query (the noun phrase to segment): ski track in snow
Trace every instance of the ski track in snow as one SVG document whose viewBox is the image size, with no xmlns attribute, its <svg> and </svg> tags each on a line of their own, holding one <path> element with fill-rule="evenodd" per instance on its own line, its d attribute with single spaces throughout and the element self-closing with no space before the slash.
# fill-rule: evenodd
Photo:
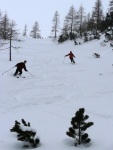
<svg viewBox="0 0 113 150">
<path fill-rule="evenodd" d="M 94 99 L 102 96 L 109 93 L 113 94 L 113 91 L 105 90 L 98 92 L 98 89 L 94 92 L 90 93 L 86 92 L 82 92 L 82 86 L 80 92 L 78 92 L 78 88 L 80 88 L 81 83 L 73 78 L 75 75 L 75 78 L 80 75 L 82 79 L 83 84 L 86 84 L 85 81 L 81 75 L 82 73 L 87 75 L 87 70 L 88 70 L 87 66 L 83 68 L 83 66 L 69 64 L 71 63 L 67 60 L 69 58 L 64 58 L 66 59 L 63 64 L 63 60 L 59 58 L 59 51 L 57 56 L 53 57 L 53 54 L 51 50 L 50 58 L 45 58 L 47 52 L 48 54 L 48 50 L 36 50 L 32 52 L 23 52 L 19 54 L 23 56 L 22 57 L 27 54 L 28 58 L 31 57 L 30 59 L 34 61 L 32 63 L 30 69 L 34 70 L 34 77 L 27 76 L 25 79 L 18 79 L 18 81 L 14 81 L 16 82 L 20 82 L 19 80 L 23 80 L 22 82 L 25 84 L 20 85 L 21 87 L 14 90 L 14 89 L 10 90 L 9 95 L 12 95 L 12 101 L 10 98 L 10 101 L 5 103 L 9 103 L 8 104 L 8 106 L 11 110 L 15 108 L 24 107 L 26 104 L 26 108 L 29 105 L 41 105 L 42 103 L 46 104 L 59 103 L 62 101 L 67 102 L 73 101 L 70 99 L 75 99 L 75 103 L 78 103 L 78 101 L 84 101 L 81 99 Z M 66 96 L 64 89 L 70 92 L 73 88 L 78 93 L 72 93 L 72 96 Z M 44 46 L 52 46 L 47 43 L 43 44 L 43 43 L 38 46 L 41 46 L 41 49 L 44 49 Z M 2 108 L 3 107 L 4 109 L 5 102 L 4 101 L 0 103 L 4 105 L 0 107 Z M 106 54 L 108 52 L 103 52 L 102 56 Z M 42 55 L 42 58 L 39 58 L 38 55 Z M 30 92 L 33 87 L 33 94 Z M 70 74 L 66 74 L 66 72 L 69 72 L 70 70 Z M 34 55 L 36 56 L 34 59 Z M 87 57 L 87 61 L 89 61 L 88 59 Z M 94 69 L 93 72 L 95 73 Z M 59 45 L 55 45 L 57 46 L 55 48 Z M 35 45 L 34 43 L 33 46 Z"/>
</svg>

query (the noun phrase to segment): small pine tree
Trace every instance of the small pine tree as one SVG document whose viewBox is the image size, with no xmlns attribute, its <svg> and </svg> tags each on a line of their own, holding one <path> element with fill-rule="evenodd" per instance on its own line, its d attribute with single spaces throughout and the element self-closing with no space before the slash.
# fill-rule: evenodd
<svg viewBox="0 0 113 150">
<path fill-rule="evenodd" d="M 23 34 L 24 37 L 27 36 L 27 24 L 25 24 Z"/>
<path fill-rule="evenodd" d="M 27 142 L 30 144 L 28 145 L 24 145 L 24 147 L 30 147 L 34 148 L 38 146 L 40 142 L 39 138 L 35 138 L 36 132 L 36 131 L 30 128 L 30 123 L 28 122 L 27 124 L 26 122 L 23 118 L 21 121 L 23 125 L 21 125 L 21 123 L 17 121 L 15 121 L 15 124 L 13 128 L 9 130 L 12 132 L 17 132 L 17 140 Z"/>
<path fill-rule="evenodd" d="M 33 26 L 31 31 L 30 32 L 30 36 L 33 38 L 37 39 L 41 38 L 39 27 L 39 24 L 36 20 Z"/>
<path fill-rule="evenodd" d="M 68 129 L 70 130 L 65 133 L 70 137 L 74 138 L 75 140 L 75 145 L 76 147 L 78 143 L 79 145 L 83 143 L 86 144 L 90 142 L 91 140 L 92 139 L 88 138 L 88 134 L 83 131 L 88 130 L 86 129 L 90 127 L 95 123 L 91 122 L 86 122 L 88 123 L 84 122 L 90 117 L 88 115 L 84 115 L 85 110 L 84 108 L 80 108 L 75 114 L 76 115 L 72 118 L 71 123 L 72 127 L 71 127 Z"/>
<path fill-rule="evenodd" d="M 87 42 L 88 40 L 88 35 L 85 31 L 84 36 L 84 42 Z"/>
</svg>

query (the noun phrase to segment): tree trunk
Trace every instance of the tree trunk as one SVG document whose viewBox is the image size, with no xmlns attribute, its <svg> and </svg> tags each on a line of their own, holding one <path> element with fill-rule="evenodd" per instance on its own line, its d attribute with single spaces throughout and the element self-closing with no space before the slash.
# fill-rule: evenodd
<svg viewBox="0 0 113 150">
<path fill-rule="evenodd" d="M 79 124 L 79 146 L 81 143 L 81 138 L 80 127 L 80 122 Z"/>
<path fill-rule="evenodd" d="M 10 56 L 9 61 L 11 61 L 11 37 L 10 40 Z"/>
</svg>

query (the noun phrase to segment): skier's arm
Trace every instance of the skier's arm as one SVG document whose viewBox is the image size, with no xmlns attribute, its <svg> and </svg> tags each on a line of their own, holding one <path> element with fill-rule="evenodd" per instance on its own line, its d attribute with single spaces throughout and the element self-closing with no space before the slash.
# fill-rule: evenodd
<svg viewBox="0 0 113 150">
<path fill-rule="evenodd" d="M 65 54 L 65 57 L 70 55 L 71 54 L 67 54 L 66 56 Z"/>
<path fill-rule="evenodd" d="M 28 71 L 26 68 L 25 64 L 24 66 L 24 70 L 27 71 Z"/>
<path fill-rule="evenodd" d="M 17 64 L 14 66 L 17 67 Z"/>
<path fill-rule="evenodd" d="M 73 53 L 73 57 L 76 58 L 74 54 Z"/>
</svg>

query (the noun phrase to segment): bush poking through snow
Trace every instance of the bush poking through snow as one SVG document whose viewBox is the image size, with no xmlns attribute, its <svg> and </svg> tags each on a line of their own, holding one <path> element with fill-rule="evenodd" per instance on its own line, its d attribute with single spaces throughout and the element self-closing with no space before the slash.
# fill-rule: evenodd
<svg viewBox="0 0 113 150">
<path fill-rule="evenodd" d="M 22 124 L 20 122 L 16 121 L 15 120 L 15 124 L 12 129 L 9 130 L 12 132 L 16 132 L 17 134 L 17 140 L 25 142 L 28 142 L 28 145 L 24 145 L 24 147 L 30 147 L 34 148 L 38 146 L 40 142 L 39 138 L 35 138 L 36 132 L 35 130 L 30 127 L 30 123 L 28 122 L 27 124 L 26 121 L 23 119 L 21 120 Z"/>
<path fill-rule="evenodd" d="M 96 53 L 95 53 L 92 55 L 96 58 L 100 58 L 100 54 Z"/>
<path fill-rule="evenodd" d="M 86 129 L 90 127 L 95 123 L 91 122 L 86 122 L 88 123 L 84 122 L 90 117 L 88 115 L 84 115 L 85 110 L 84 108 L 80 108 L 75 114 L 76 115 L 72 118 L 71 123 L 72 127 L 69 128 L 68 132 L 65 133 L 70 137 L 74 138 L 75 140 L 75 145 L 76 147 L 78 143 L 79 145 L 83 143 L 84 144 L 86 144 L 90 142 L 91 140 L 88 136 L 88 134 L 83 131 L 88 130 Z"/>
</svg>

